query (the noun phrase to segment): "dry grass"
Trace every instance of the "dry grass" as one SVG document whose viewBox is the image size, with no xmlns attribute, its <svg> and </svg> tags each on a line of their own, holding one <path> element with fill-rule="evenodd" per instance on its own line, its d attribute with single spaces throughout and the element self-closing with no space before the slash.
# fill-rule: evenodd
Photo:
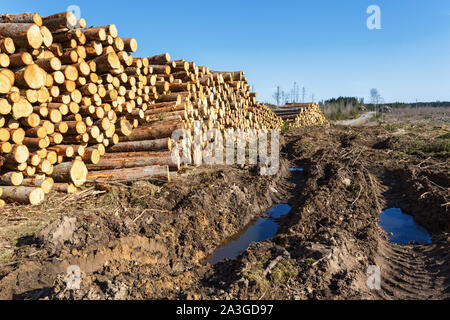
<svg viewBox="0 0 450 320">
<path fill-rule="evenodd" d="M 103 191 L 97 191 L 92 188 L 88 188 L 78 194 L 70 195 L 59 193 L 51 193 L 42 204 L 35 206 L 9 204 L 3 208 L 0 217 L 0 265 L 9 262 L 14 254 L 15 250 L 19 249 L 22 243 L 49 224 L 55 220 L 64 213 L 70 212 L 71 210 L 75 211 L 82 205 L 87 212 L 90 205 L 92 197 L 96 197 L 100 194 L 106 193 Z"/>
<path fill-rule="evenodd" d="M 419 108 L 403 108 L 393 109 L 393 112 L 391 114 L 385 115 L 385 120 L 392 123 L 399 122 L 404 122 L 408 120 L 414 120 L 414 123 L 419 122 L 424 122 L 449 123 L 450 119 L 450 108 L 442 108 L 424 107 Z"/>
<path fill-rule="evenodd" d="M 323 106 L 323 111 L 327 118 L 327 119 L 335 121 L 341 120 L 345 120 L 355 118 L 360 114 L 359 109 L 359 107 L 349 103 L 345 104 L 342 102 L 340 103 L 328 103 Z"/>
</svg>

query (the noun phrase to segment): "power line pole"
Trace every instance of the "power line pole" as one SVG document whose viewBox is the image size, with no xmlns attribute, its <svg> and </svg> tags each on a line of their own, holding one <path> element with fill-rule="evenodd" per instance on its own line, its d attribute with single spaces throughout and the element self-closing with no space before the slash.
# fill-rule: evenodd
<svg viewBox="0 0 450 320">
<path fill-rule="evenodd" d="M 302 102 L 305 103 L 305 96 L 306 92 L 305 87 L 303 87 L 302 98 Z"/>
<path fill-rule="evenodd" d="M 280 106 L 280 88 L 281 87 L 277 86 L 277 106 Z"/>
<path fill-rule="evenodd" d="M 296 101 L 296 82 L 294 82 L 294 88 L 292 100 L 294 100 L 291 102 L 295 103 Z"/>
</svg>

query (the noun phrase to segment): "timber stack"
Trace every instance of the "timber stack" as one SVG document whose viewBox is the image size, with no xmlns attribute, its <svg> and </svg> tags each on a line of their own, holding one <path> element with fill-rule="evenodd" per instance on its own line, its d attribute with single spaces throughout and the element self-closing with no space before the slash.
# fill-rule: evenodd
<svg viewBox="0 0 450 320">
<path fill-rule="evenodd" d="M 294 128 L 310 126 L 325 126 L 330 125 L 319 105 L 315 103 L 289 103 L 284 106 L 277 108 L 274 112 L 279 118 L 285 121 L 292 127 Z"/>
<path fill-rule="evenodd" d="M 121 38 L 114 24 L 97 27 L 86 27 L 85 19 L 78 19 L 70 12 L 64 12 L 42 18 L 38 13 L 0 14 L 0 208 L 6 201 L 39 204 L 51 190 L 73 193 L 86 182 L 130 181 L 151 178 L 168 179 L 180 169 L 180 160 L 172 156 L 172 132 L 177 129 L 191 129 L 197 120 L 204 129 L 264 129 L 279 128 L 283 122 L 269 108 L 256 102 L 256 93 L 252 93 L 243 72 L 219 72 L 182 60 L 172 61 L 170 55 L 165 53 L 150 57 L 133 57 L 132 53 L 137 50 L 137 41 L 133 38 Z"/>
</svg>

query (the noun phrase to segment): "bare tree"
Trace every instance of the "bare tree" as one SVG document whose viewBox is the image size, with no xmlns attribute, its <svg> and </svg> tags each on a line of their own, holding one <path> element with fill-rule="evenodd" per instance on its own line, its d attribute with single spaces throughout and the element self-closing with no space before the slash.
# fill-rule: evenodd
<svg viewBox="0 0 450 320">
<path fill-rule="evenodd" d="M 379 93 L 378 89 L 374 88 L 373 88 L 370 90 L 371 100 L 373 104 L 378 105 L 382 99 L 381 95 Z"/>
<path fill-rule="evenodd" d="M 277 106 L 280 106 L 281 93 L 280 92 L 280 88 L 278 85 L 277 90 L 273 95 L 273 97 L 277 104 Z"/>
<path fill-rule="evenodd" d="M 377 112 L 378 105 L 384 101 L 379 92 L 378 89 L 374 88 L 373 87 L 370 91 L 371 99 L 372 104 L 374 104 L 375 112 Z"/>
</svg>

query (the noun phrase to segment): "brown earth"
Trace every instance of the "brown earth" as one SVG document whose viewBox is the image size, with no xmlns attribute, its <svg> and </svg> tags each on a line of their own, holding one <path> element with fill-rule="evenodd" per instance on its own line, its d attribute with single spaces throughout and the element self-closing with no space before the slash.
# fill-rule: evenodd
<svg viewBox="0 0 450 320">
<path fill-rule="evenodd" d="M 284 133 L 282 168 L 276 177 L 261 177 L 256 167 L 230 167 L 190 169 L 178 180 L 170 183 L 156 182 L 140 182 L 130 185 L 101 186 L 95 190 L 90 188 L 77 196 L 52 195 L 48 202 L 39 207 L 7 207 L 0 223 L 1 230 L 10 230 L 0 240 L 11 253 L 0 267 L 0 299 L 422 299 L 450 299 L 450 276 L 449 162 L 445 148 L 428 148 L 435 140 L 421 145 L 425 132 L 440 143 L 448 132 L 448 126 L 406 129 L 377 125 L 369 127 L 302 128 Z M 293 207 L 290 214 L 280 219 L 280 229 L 275 238 L 252 245 L 236 259 L 210 265 L 204 261 L 216 248 L 277 203 L 288 203 Z M 416 218 L 433 236 L 433 244 L 428 246 L 414 245 L 400 246 L 389 243 L 385 234 L 378 225 L 378 217 L 382 209 L 399 207 Z M 82 290 L 72 291 L 66 287 L 66 270 L 71 265 L 78 265 L 82 272 Z M 367 286 L 367 268 L 373 264 L 381 267 L 382 287 L 380 291 L 370 291 Z M 304 166 L 305 173 L 290 173 L 288 167 Z M 21 224 L 28 227 L 27 232 L 20 237 Z"/>
</svg>

